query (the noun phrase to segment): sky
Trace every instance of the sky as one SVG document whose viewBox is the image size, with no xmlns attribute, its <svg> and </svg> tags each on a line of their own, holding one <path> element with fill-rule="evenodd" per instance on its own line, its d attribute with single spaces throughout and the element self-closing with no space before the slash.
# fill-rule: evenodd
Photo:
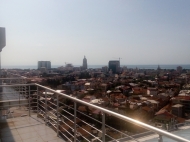
<svg viewBox="0 0 190 142">
<path fill-rule="evenodd" d="M 65 62 L 75 65 L 81 65 L 85 54 L 89 65 L 107 65 L 109 60 L 118 60 L 118 58 L 123 58 L 119 61 L 124 65 L 175 64 L 190 64 L 190 0 L 102 0 L 76 0 L 78 1 L 63 0 L 0 0 L 0 27 L 6 27 L 6 46 L 1 53 L 1 62 L 2 66 L 21 65 L 37 65 L 37 61 L 51 61 L 51 65 L 65 65 Z"/>
</svg>

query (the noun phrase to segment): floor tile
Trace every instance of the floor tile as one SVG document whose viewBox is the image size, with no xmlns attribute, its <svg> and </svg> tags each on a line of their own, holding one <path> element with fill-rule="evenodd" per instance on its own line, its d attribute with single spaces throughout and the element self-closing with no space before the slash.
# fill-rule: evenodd
<svg viewBox="0 0 190 142">
<path fill-rule="evenodd" d="M 24 140 L 38 137 L 38 133 L 34 131 L 32 132 L 21 134 L 20 135 L 21 139 Z"/>
<path fill-rule="evenodd" d="M 14 123 L 15 127 L 20 127 L 24 125 L 29 125 L 29 123 L 25 121 L 19 122 L 21 121 L 17 122 Z"/>
<path fill-rule="evenodd" d="M 33 137 L 35 138 L 31 138 L 23 140 L 23 142 L 44 142 L 42 138 L 40 137 Z"/>
<path fill-rule="evenodd" d="M 63 142 L 64 140 L 60 138 L 56 138 L 56 139 L 48 141 L 49 142 Z"/>
<path fill-rule="evenodd" d="M 49 141 L 57 139 L 57 136 L 53 134 L 51 134 L 53 135 L 49 134 L 47 135 L 39 136 L 45 141 Z"/>
<path fill-rule="evenodd" d="M 18 133 L 21 134 L 27 133 L 35 131 L 35 130 L 29 127 L 23 127 L 25 128 L 21 128 L 17 129 Z"/>
<path fill-rule="evenodd" d="M 41 130 L 37 131 L 40 136 L 48 135 L 52 134 L 56 135 L 57 134 L 53 131 L 49 130 L 50 128 L 46 130 Z"/>
</svg>

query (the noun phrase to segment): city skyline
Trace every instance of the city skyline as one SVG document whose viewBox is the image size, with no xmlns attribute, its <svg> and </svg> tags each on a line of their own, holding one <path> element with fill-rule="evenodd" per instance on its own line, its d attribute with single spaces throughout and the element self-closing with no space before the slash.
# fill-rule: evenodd
<svg viewBox="0 0 190 142">
<path fill-rule="evenodd" d="M 2 0 L 0 7 L 0 27 L 6 27 L 6 46 L 2 51 L 1 55 L 2 61 L 2 66 L 31 65 L 35 65 L 37 61 L 44 60 L 50 61 L 55 65 L 63 65 L 67 62 L 77 65 L 82 65 L 82 59 L 85 54 L 90 65 L 101 65 L 108 64 L 108 60 L 116 60 L 121 58 L 121 65 L 132 65 L 179 64 L 189 64 L 190 59 L 189 55 L 190 49 L 190 17 L 188 13 L 190 13 L 190 2 L 185 0 L 181 1 L 174 0 L 164 1 L 111 1 L 78 1 L 74 2 L 68 1 L 29 1 L 19 0 L 14 2 Z"/>
</svg>

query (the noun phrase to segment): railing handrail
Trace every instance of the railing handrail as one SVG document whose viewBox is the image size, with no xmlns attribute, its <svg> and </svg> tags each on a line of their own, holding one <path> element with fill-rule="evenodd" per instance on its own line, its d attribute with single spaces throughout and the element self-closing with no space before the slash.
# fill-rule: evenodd
<svg viewBox="0 0 190 142">
<path fill-rule="evenodd" d="M 162 135 L 170 138 L 177 141 L 184 142 L 190 142 L 190 141 L 181 137 L 168 132 L 152 126 L 147 124 L 131 118 L 114 112 L 98 106 L 88 103 L 79 99 L 75 98 L 72 97 L 62 93 L 56 92 L 57 91 L 49 88 L 36 83 L 31 83 L 33 84 L 23 84 L 7 85 L 0 85 L 0 87 L 4 87 L 19 86 L 28 86 L 35 85 L 44 89 L 60 95 L 73 101 L 76 102 L 80 103 L 85 105 L 99 110 L 103 112 L 116 117 L 125 121 L 127 121 L 131 123 L 139 126 L 146 129 L 154 132 L 160 135 Z"/>
<path fill-rule="evenodd" d="M 22 77 L 17 77 L 5 78 L 0 78 L 0 80 L 5 80 L 18 79 L 27 79 L 27 77 L 21 76 Z"/>
</svg>

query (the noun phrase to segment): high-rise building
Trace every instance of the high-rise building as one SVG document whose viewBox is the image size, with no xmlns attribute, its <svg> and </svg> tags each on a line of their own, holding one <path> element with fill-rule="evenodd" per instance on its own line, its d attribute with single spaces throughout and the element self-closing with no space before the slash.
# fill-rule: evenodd
<svg viewBox="0 0 190 142">
<path fill-rule="evenodd" d="M 109 67 L 106 66 L 102 67 L 102 72 L 104 72 L 104 73 L 108 72 L 108 68 Z"/>
<path fill-rule="evenodd" d="M 83 64 L 83 69 L 87 69 L 87 60 L 85 56 L 84 55 Z"/>
<path fill-rule="evenodd" d="M 5 29 L 4 27 L 0 27 L 0 52 L 2 51 L 2 47 L 3 49 L 6 45 L 6 42 Z"/>
<path fill-rule="evenodd" d="M 158 71 L 162 70 L 161 69 L 160 65 L 158 65 L 157 70 Z"/>
<path fill-rule="evenodd" d="M 45 67 L 47 69 L 51 69 L 51 62 L 49 61 L 38 61 L 38 69 L 43 68 L 41 67 Z"/>
<path fill-rule="evenodd" d="M 5 32 L 6 34 L 5 29 L 6 28 L 0 27 L 0 54 L 2 50 L 2 47 L 3 49 L 6 45 L 6 37 Z M 0 60 L 0 78 L 1 76 L 1 58 Z M 0 88 L 0 92 L 2 92 L 2 88 Z M 0 86 L 1 84 L 1 79 L 0 81 Z"/>
<path fill-rule="evenodd" d="M 183 68 L 180 66 L 178 66 L 177 69 L 178 72 L 181 73 Z"/>
<path fill-rule="evenodd" d="M 112 70 L 112 73 L 119 73 L 120 71 L 120 61 L 116 60 L 112 60 L 114 61 L 109 61 L 108 65 L 109 63 L 108 67 L 109 65 L 109 71 Z"/>
</svg>

